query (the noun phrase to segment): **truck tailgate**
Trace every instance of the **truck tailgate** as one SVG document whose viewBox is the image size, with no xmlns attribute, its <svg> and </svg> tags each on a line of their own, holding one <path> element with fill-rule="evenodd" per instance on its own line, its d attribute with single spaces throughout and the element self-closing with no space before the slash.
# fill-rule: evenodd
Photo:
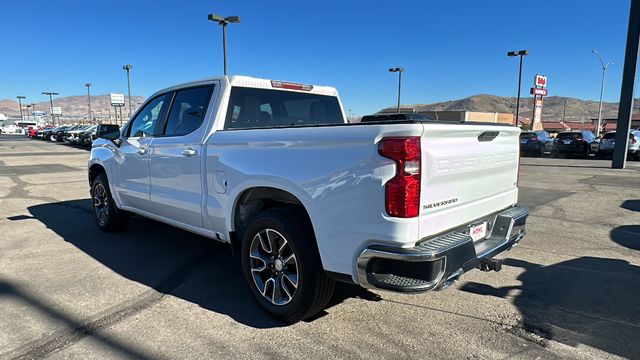
<svg viewBox="0 0 640 360">
<path fill-rule="evenodd" d="M 465 124 L 425 124 L 421 142 L 422 157 L 420 207 L 420 223 L 419 230 L 420 238 L 428 237 L 457 227 L 481 218 L 517 203 L 517 181 L 519 161 L 519 128 L 510 126 Z"/>
</svg>

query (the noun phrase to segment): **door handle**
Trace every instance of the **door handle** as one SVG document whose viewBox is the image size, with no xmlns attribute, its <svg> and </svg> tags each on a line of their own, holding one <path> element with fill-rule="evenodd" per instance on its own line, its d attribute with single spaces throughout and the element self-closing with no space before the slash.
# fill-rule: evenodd
<svg viewBox="0 0 640 360">
<path fill-rule="evenodd" d="M 182 151 L 182 155 L 188 157 L 192 157 L 197 155 L 198 154 L 197 150 L 191 149 L 186 149 Z"/>
<path fill-rule="evenodd" d="M 147 154 L 147 152 L 148 152 L 146 148 L 138 148 L 137 151 L 138 154 L 143 155 Z"/>
</svg>

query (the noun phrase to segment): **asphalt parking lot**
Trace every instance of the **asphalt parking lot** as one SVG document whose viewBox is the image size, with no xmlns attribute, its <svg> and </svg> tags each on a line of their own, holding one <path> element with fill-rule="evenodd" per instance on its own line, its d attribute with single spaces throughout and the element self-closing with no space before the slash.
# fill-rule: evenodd
<svg viewBox="0 0 640 360">
<path fill-rule="evenodd" d="M 91 217 L 86 170 L 88 150 L 9 135 L 0 135 L 0 358 L 142 358 L 165 359 L 192 358 L 408 358 L 469 359 L 640 358 L 640 162 L 631 162 L 626 170 L 609 170 L 611 161 L 523 158 L 519 183 L 521 203 L 531 209 L 527 234 L 520 246 L 502 255 L 506 262 L 500 273 L 471 272 L 447 291 L 410 295 L 365 290 L 354 286 L 340 285 L 330 306 L 323 315 L 288 327 L 266 316 L 252 300 L 237 265 L 226 248 L 210 240 L 135 216 L 127 232 L 115 234 L 100 233 Z"/>
</svg>

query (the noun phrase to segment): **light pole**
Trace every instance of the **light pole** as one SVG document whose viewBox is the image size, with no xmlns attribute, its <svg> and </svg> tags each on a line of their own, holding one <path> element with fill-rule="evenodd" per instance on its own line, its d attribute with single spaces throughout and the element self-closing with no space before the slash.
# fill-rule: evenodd
<svg viewBox="0 0 640 360">
<path fill-rule="evenodd" d="M 94 121 L 92 121 L 91 112 L 92 114 L 91 108 L 90 89 L 90 88 L 92 85 L 92 84 L 88 82 L 83 85 L 87 87 L 88 111 L 88 116 L 89 114 L 88 120 L 90 123 Z"/>
<path fill-rule="evenodd" d="M 516 108 L 516 115 L 515 124 L 516 126 L 519 120 L 519 106 L 521 90 L 522 69 L 523 65 L 523 57 L 527 55 L 528 55 L 528 50 L 524 49 L 526 50 L 514 51 L 510 51 L 506 54 L 510 57 L 520 56 L 519 67 L 519 71 L 518 88 Z"/>
<path fill-rule="evenodd" d="M 32 113 L 33 115 L 33 119 L 35 123 L 36 120 L 36 114 L 35 116 L 36 107 L 35 109 L 36 103 L 31 103 L 33 113 Z"/>
<path fill-rule="evenodd" d="M 53 115 L 53 107 L 52 96 L 55 95 L 59 95 L 59 93 L 55 92 L 42 92 L 43 95 L 48 95 L 50 98 L 50 113 L 53 124 L 55 125 L 55 123 Z"/>
<path fill-rule="evenodd" d="M 26 104 L 27 118 L 27 120 L 30 120 L 29 111 L 32 106 L 31 104 Z"/>
<path fill-rule="evenodd" d="M 19 101 L 20 115 L 21 121 L 25 121 L 24 120 L 22 105 L 22 99 L 26 99 L 26 97 L 24 96 L 17 96 L 17 98 Z"/>
<path fill-rule="evenodd" d="M 397 102 L 397 112 L 400 113 L 400 107 L 401 91 L 402 73 L 405 69 L 401 67 L 396 67 L 398 68 L 389 68 L 389 72 L 398 72 L 399 76 Z"/>
<path fill-rule="evenodd" d="M 567 100 L 564 100 L 563 107 L 562 123 L 564 127 L 565 122 L 566 110 Z"/>
<path fill-rule="evenodd" d="M 229 23 L 240 23 L 240 16 L 234 16 L 224 17 L 220 15 L 212 13 L 208 15 L 208 20 L 216 22 L 223 27 L 223 46 L 224 68 L 224 76 L 227 76 L 227 66 L 226 45 L 226 28 Z"/>
<path fill-rule="evenodd" d="M 592 52 L 597 55 L 601 63 L 602 69 L 602 78 L 601 83 L 600 96 L 598 114 L 598 120 L 596 132 L 596 136 L 600 135 L 601 128 L 602 114 L 603 94 L 604 86 L 606 71 L 609 65 L 613 64 L 613 62 L 608 62 L 605 64 L 601 56 L 597 50 L 593 49 Z"/>
<path fill-rule="evenodd" d="M 132 113 L 131 108 L 131 96 L 130 77 L 130 71 L 133 67 L 132 65 L 128 64 L 127 64 L 123 66 L 123 70 L 125 70 L 127 74 L 128 93 L 129 107 L 129 117 L 130 117 Z"/>
</svg>

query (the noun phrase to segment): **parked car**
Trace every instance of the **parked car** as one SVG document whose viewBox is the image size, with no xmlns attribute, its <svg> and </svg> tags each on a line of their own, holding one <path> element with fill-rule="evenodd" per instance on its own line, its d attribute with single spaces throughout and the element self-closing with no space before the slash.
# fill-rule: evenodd
<svg viewBox="0 0 640 360">
<path fill-rule="evenodd" d="M 37 127 L 33 126 L 28 126 L 25 132 L 26 137 L 34 138 L 35 136 L 36 130 L 37 132 Z"/>
<path fill-rule="evenodd" d="M 53 126 L 44 129 L 41 138 L 43 140 L 52 141 L 54 140 L 53 136 L 58 127 Z"/>
<path fill-rule="evenodd" d="M 95 140 L 95 136 L 97 127 L 97 125 L 93 125 L 88 128 L 78 133 L 78 143 L 79 145 L 90 146 L 93 142 Z"/>
<path fill-rule="evenodd" d="M 56 129 L 52 134 L 52 141 L 62 142 L 64 141 L 64 137 L 66 133 L 66 131 L 72 126 L 61 126 L 57 128 Z"/>
<path fill-rule="evenodd" d="M 599 142 L 595 142 L 591 144 L 591 151 L 599 158 L 609 157 L 612 155 L 615 145 L 615 141 L 616 131 L 612 132 L 608 132 L 604 134 Z M 627 151 L 629 159 L 640 160 L 640 131 L 631 130 L 629 134 L 629 141 Z"/>
<path fill-rule="evenodd" d="M 556 157 L 560 155 L 569 156 L 575 156 L 585 158 L 589 158 L 591 144 L 596 140 L 596 136 L 591 131 L 585 130 L 579 131 L 571 131 L 559 132 L 554 141 L 552 156 Z"/>
<path fill-rule="evenodd" d="M 520 134 L 520 151 L 521 155 L 531 155 L 541 157 L 546 153 L 551 153 L 553 149 L 553 140 L 546 131 L 542 130 L 536 131 L 525 131 Z"/>
<path fill-rule="evenodd" d="M 70 144 L 79 145 L 80 137 L 80 133 L 92 126 L 93 125 L 79 125 L 67 131 L 65 135 L 65 141 L 69 142 Z"/>
<path fill-rule="evenodd" d="M 120 231 L 127 223 L 127 213 L 136 213 L 228 244 L 238 257 L 250 292 L 260 306 L 275 317 L 291 323 L 320 312 L 332 296 L 335 280 L 393 291 L 410 292 L 445 289 L 471 268 L 499 271 L 501 262 L 492 258 L 523 239 L 528 211 L 517 205 L 518 152 L 520 128 L 505 124 L 452 123 L 418 119 L 375 121 L 356 124 L 347 123 L 335 88 L 237 76 L 231 76 L 173 86 L 153 94 L 123 127 L 99 125 L 88 166 L 92 212 L 98 227 L 105 231 Z"/>
<path fill-rule="evenodd" d="M 4 133 L 9 134 L 22 133 L 22 129 L 18 126 L 14 124 L 11 124 L 4 126 L 1 128 L 1 132 Z"/>
</svg>

